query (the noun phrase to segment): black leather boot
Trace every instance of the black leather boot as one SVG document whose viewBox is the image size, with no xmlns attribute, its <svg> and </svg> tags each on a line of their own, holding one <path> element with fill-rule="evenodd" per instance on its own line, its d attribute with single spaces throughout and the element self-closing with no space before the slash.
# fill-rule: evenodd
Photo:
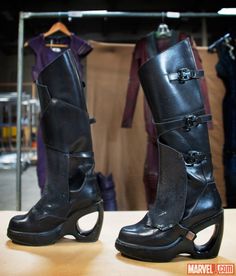
<svg viewBox="0 0 236 276">
<path fill-rule="evenodd" d="M 67 50 L 55 60 L 46 67 L 40 74 L 37 83 L 42 115 L 41 123 L 44 142 L 46 146 L 47 164 L 47 178 L 46 187 L 42 197 L 36 205 L 26 214 L 13 217 L 9 223 L 8 232 L 8 236 L 13 242 L 28 245 L 45 245 L 54 243 L 64 236 L 69 234 L 74 236 L 77 241 L 86 242 L 92 242 L 98 239 L 102 225 L 103 217 L 103 207 L 101 198 L 94 171 L 94 161 L 90 128 L 90 121 L 88 116 L 82 84 L 79 76 L 74 57 L 71 51 Z M 85 215 L 97 211 L 98 213 L 98 218 L 94 228 L 89 231 L 84 232 L 79 228 L 78 220 Z"/>
<path fill-rule="evenodd" d="M 189 40 L 184 40 L 148 61 L 140 68 L 139 75 L 144 92 L 152 112 L 158 133 L 159 155 L 159 178 L 155 203 L 143 219 L 136 224 L 122 228 L 116 243 L 116 247 L 123 255 L 140 260 L 162 262 L 169 261 L 180 253 L 187 253 L 193 258 L 212 258 L 217 256 L 220 247 L 223 231 L 223 211 L 221 205 L 221 200 L 214 181 L 207 126 L 207 122 L 211 117 L 205 114 L 199 84 L 197 79 L 203 75 L 202 71 L 197 70 Z M 194 242 L 198 232 L 211 225 L 215 225 L 215 230 L 210 239 L 206 244 L 199 246 Z"/>
</svg>

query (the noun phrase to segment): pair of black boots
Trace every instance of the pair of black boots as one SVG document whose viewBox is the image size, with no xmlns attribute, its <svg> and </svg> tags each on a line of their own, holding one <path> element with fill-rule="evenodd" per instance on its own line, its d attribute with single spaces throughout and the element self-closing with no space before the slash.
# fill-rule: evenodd
<svg viewBox="0 0 236 276">
<path fill-rule="evenodd" d="M 179 254 L 186 253 L 195 258 L 212 258 L 217 256 L 220 247 L 223 231 L 223 212 L 220 198 L 213 177 L 207 123 L 212 117 L 205 114 L 198 79 L 203 75 L 202 71 L 197 70 L 189 40 L 184 40 L 155 57 L 151 59 L 142 66 L 139 73 L 145 95 L 151 109 L 158 133 L 159 155 L 159 178 L 156 201 L 144 218 L 136 224 L 122 228 L 116 243 L 116 248 L 125 256 L 146 261 L 169 261 Z M 48 166 L 47 187 L 41 199 L 27 214 L 13 217 L 9 223 L 8 236 L 13 242 L 28 245 L 45 245 L 54 243 L 65 235 L 71 234 L 79 241 L 88 242 L 97 241 L 101 230 L 103 218 L 103 206 L 94 171 L 94 162 L 90 129 L 90 120 L 87 112 L 82 83 L 71 51 L 67 50 L 59 57 L 42 71 L 37 82 L 39 96 L 42 112 L 42 123 L 44 142 L 47 149 L 47 162 Z M 94 228 L 86 232 L 82 231 L 77 222 L 83 215 L 98 211 L 98 218 Z M 215 229 L 210 239 L 205 245 L 198 246 L 194 243 L 197 233 L 211 225 L 215 225 Z"/>
</svg>

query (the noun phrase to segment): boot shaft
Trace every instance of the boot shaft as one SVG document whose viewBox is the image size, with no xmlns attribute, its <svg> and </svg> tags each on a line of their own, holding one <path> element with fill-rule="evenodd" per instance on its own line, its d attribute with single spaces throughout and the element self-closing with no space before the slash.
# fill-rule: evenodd
<svg viewBox="0 0 236 276">
<path fill-rule="evenodd" d="M 202 182 L 206 182 L 213 181 L 212 168 L 208 130 L 206 122 L 211 117 L 205 115 L 204 105 L 199 85 L 198 78 L 204 75 L 202 71 L 197 70 L 196 64 L 190 43 L 188 39 L 178 43 L 164 52 L 151 59 L 141 67 L 139 73 L 144 92 L 150 107 L 157 127 L 157 131 L 161 141 L 166 144 L 172 147 L 176 150 L 184 154 L 186 158 L 187 169 L 191 175 L 200 178 Z M 204 174 L 201 171 L 198 175 L 198 170 L 190 164 L 194 157 L 188 155 L 189 151 L 193 156 L 196 151 L 207 155 L 207 162 L 204 162 Z M 202 166 L 199 170 L 202 171 Z"/>
<path fill-rule="evenodd" d="M 47 93 L 50 98 L 54 98 L 75 106 L 85 111 L 87 111 L 85 98 L 83 88 L 83 83 L 81 80 L 75 58 L 73 55 L 72 51 L 69 49 L 49 64 L 43 69 L 39 75 L 37 82 L 37 86 L 46 86 Z M 41 98 L 45 98 L 47 96 L 43 95 L 40 99 L 41 106 L 44 111 L 44 104 L 45 100 L 41 101 Z"/>
<path fill-rule="evenodd" d="M 92 144 L 90 126 L 82 83 L 80 78 L 75 59 L 71 51 L 67 50 L 60 56 L 51 63 L 41 72 L 37 81 L 38 93 L 42 112 L 42 116 L 41 120 L 43 133 L 44 143 L 54 149 L 60 151 L 69 153 L 78 152 L 92 152 Z"/>
<path fill-rule="evenodd" d="M 139 70 L 139 74 L 141 83 L 147 100 L 156 123 L 196 112 L 204 112 L 204 106 L 200 91 L 200 87 L 197 78 L 203 76 L 203 71 L 197 70 L 195 61 L 190 43 L 188 39 L 182 41 L 146 62 Z"/>
<path fill-rule="evenodd" d="M 164 52 L 149 60 L 141 67 L 139 72 L 140 80 L 157 128 L 159 152 L 159 179 L 157 189 L 157 196 L 153 207 L 149 212 L 151 224 L 162 229 L 168 228 L 177 223 L 181 220 L 196 217 L 207 217 L 210 213 L 214 213 L 221 208 L 221 201 L 214 182 L 207 123 L 211 116 L 205 114 L 203 101 L 198 80 L 203 75 L 202 71 L 197 70 L 190 43 L 188 39 L 178 43 Z M 172 206 L 176 206 L 174 212 Z"/>
<path fill-rule="evenodd" d="M 41 108 L 41 124 L 43 140 L 46 147 L 47 171 L 47 185 L 46 192 L 52 196 L 58 193 L 64 196 L 64 199 L 68 199 L 69 193 L 73 190 L 78 191 L 82 185 L 86 182 L 86 189 L 98 189 L 85 178 L 93 177 L 94 161 L 89 117 L 87 111 L 82 83 L 75 63 L 75 59 L 71 51 L 67 50 L 50 64 L 41 72 L 37 81 L 38 91 Z"/>
</svg>

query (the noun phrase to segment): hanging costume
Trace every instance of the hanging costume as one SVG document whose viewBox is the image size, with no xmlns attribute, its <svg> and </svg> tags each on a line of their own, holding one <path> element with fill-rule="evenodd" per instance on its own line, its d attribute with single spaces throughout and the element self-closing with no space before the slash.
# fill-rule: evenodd
<svg viewBox="0 0 236 276">
<path fill-rule="evenodd" d="M 29 40 L 28 44 L 30 48 L 34 51 L 35 57 L 35 64 L 32 68 L 32 77 L 34 82 L 37 79 L 39 74 L 45 67 L 59 56 L 64 51 L 68 48 L 59 48 L 59 51 L 55 51 L 49 47 L 47 47 L 44 35 L 41 34 Z M 81 64 L 81 60 L 87 56 L 92 50 L 92 47 L 85 41 L 81 39 L 73 33 L 70 37 L 66 36 L 60 39 L 60 43 L 67 44 L 73 53 L 76 59 L 78 68 L 81 76 L 83 68 Z M 39 125 L 37 136 L 37 156 L 38 154 L 37 171 L 38 183 L 42 193 L 45 186 L 46 164 L 46 156 L 45 147 L 42 139 L 41 128 Z"/>
<path fill-rule="evenodd" d="M 127 128 L 131 128 L 133 119 L 140 84 L 138 76 L 138 69 L 150 58 L 165 50 L 175 44 L 179 41 L 185 39 L 187 35 L 172 30 L 172 34 L 170 38 L 156 38 L 155 32 L 152 32 L 145 37 L 141 39 L 136 43 L 133 54 L 131 66 L 125 106 L 122 122 L 122 127 Z M 147 204 L 152 204 L 155 199 L 158 176 L 158 156 L 157 137 L 156 128 L 152 121 L 152 115 L 145 99 L 144 101 L 144 112 L 145 126 L 147 134 L 147 151 L 145 163 L 143 180 L 145 188 Z M 207 88 L 205 79 L 200 80 L 206 112 L 209 113 L 210 109 L 207 92 Z M 202 68 L 200 57 L 197 50 L 193 46 L 193 50 L 198 68 Z"/>
<path fill-rule="evenodd" d="M 32 77 L 34 82 L 37 78 L 39 74 L 43 69 L 44 68 L 64 51 L 70 48 L 73 53 L 75 56 L 77 63 L 78 67 L 82 72 L 81 60 L 87 56 L 92 50 L 92 47 L 85 41 L 80 38 L 74 34 L 70 36 L 66 36 L 60 39 L 61 44 L 67 44 L 69 48 L 60 48 L 61 51 L 56 51 L 46 46 L 45 36 L 42 34 L 39 35 L 29 40 L 28 44 L 30 48 L 34 51 L 35 57 L 35 64 L 32 68 Z"/>
<path fill-rule="evenodd" d="M 226 92 L 223 101 L 223 114 L 224 136 L 223 160 L 224 166 L 224 173 L 226 189 L 226 193 L 227 207 L 232 208 L 236 208 L 236 60 L 235 45 L 233 45 L 233 40 L 229 43 L 222 43 L 218 44 L 216 48 L 219 60 L 216 66 L 216 70 L 218 75 L 222 80 L 226 89 Z"/>
</svg>

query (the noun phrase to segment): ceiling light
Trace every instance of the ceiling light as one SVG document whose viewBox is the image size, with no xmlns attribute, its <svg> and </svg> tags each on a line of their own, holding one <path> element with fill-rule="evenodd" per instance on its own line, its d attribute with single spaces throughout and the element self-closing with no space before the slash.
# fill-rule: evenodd
<svg viewBox="0 0 236 276">
<path fill-rule="evenodd" d="M 68 13 L 69 17 L 83 17 L 83 15 L 104 15 L 104 16 L 109 12 L 106 10 L 91 10 L 87 11 L 69 11 Z"/>
<path fill-rule="evenodd" d="M 171 18 L 180 18 L 180 13 L 178 12 L 167 12 L 166 15 L 166 17 Z"/>
<path fill-rule="evenodd" d="M 219 13 L 217 14 L 226 15 L 236 15 L 236 8 L 223 8 L 217 12 Z"/>
</svg>

